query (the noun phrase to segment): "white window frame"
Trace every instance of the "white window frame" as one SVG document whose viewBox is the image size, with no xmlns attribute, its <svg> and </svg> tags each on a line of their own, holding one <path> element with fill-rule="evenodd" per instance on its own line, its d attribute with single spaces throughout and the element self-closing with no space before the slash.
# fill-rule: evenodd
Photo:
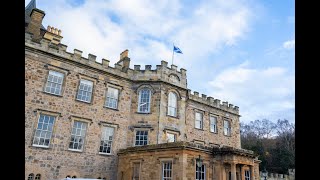
<svg viewBox="0 0 320 180">
<path fill-rule="evenodd" d="M 162 161 L 162 169 L 161 167 L 162 171 L 161 176 L 161 180 L 171 180 L 173 179 L 172 175 L 173 176 L 172 170 L 173 162 L 171 161 Z M 167 166 L 166 166 L 167 168 L 165 168 L 165 166 L 166 164 Z M 169 175 L 168 176 L 165 177 L 165 175 Z M 168 168 L 168 164 L 169 164 L 169 168 Z M 168 173 L 169 171 L 169 174 Z"/>
<path fill-rule="evenodd" d="M 198 168 L 197 163 L 195 167 L 196 169 L 195 174 L 196 172 L 195 176 L 195 179 L 198 180 L 206 180 L 206 165 L 204 164 L 203 163 L 201 168 L 199 168 Z M 200 178 L 199 175 L 197 179 L 197 174 L 200 174 L 198 173 L 203 174 L 204 174 L 204 178 L 202 179 L 200 175 Z M 201 170 L 199 171 L 198 169 L 199 169 Z"/>
<path fill-rule="evenodd" d="M 115 128 L 113 127 L 107 126 L 103 126 L 101 130 L 101 137 L 99 149 L 99 154 L 105 154 L 109 155 L 112 154 L 112 144 L 113 144 Z M 103 148 L 108 147 L 106 148 L 110 147 L 110 151 L 109 153 L 107 152 L 101 152 L 101 148 L 103 142 L 103 145 L 102 149 Z M 110 130 L 112 130 L 112 136 L 110 131 L 108 132 L 107 132 L 108 128 Z M 108 146 L 104 146 L 106 143 L 107 145 Z M 107 136 L 108 135 L 110 136 Z"/>
<path fill-rule="evenodd" d="M 198 129 L 203 129 L 203 113 L 196 111 L 195 114 L 195 128 Z M 197 114 L 200 114 L 200 120 L 197 119 Z M 201 127 L 197 127 L 197 121 L 200 122 L 199 126 Z"/>
<path fill-rule="evenodd" d="M 120 90 L 118 88 L 110 87 L 110 85 L 107 89 L 106 94 L 105 107 L 106 107 L 114 109 L 118 109 L 118 105 Z M 115 106 L 112 105 L 115 104 Z M 110 105 L 111 103 L 111 107 Z M 117 92 L 114 92 L 115 91 Z"/>
<path fill-rule="evenodd" d="M 90 103 L 92 100 L 93 89 L 94 83 L 93 81 L 85 79 L 80 79 L 77 93 L 76 98 L 78 100 L 84 102 Z M 87 88 L 87 90 L 84 90 L 84 87 L 90 87 L 91 85 L 91 89 L 90 92 Z M 89 98 L 88 100 L 84 100 L 83 97 L 87 97 Z M 82 85 L 83 87 L 83 89 L 79 89 L 81 88 Z M 80 95 L 80 91 L 82 92 Z M 86 95 L 83 94 L 85 93 Z"/>
<path fill-rule="evenodd" d="M 134 142 L 134 146 L 141 146 L 148 145 L 149 143 L 149 130 L 143 129 L 136 129 L 135 132 Z M 142 136 L 147 136 L 147 139 L 145 140 L 143 138 L 142 142 L 145 142 L 146 141 L 148 143 L 140 145 L 140 143 L 137 145 L 136 142 L 138 142 L 142 141 L 140 139 L 137 141 L 137 133 L 138 131 L 142 131 L 147 132 L 147 135 L 143 134 L 145 135 L 139 135 L 139 137 Z"/>
<path fill-rule="evenodd" d="M 53 115 L 51 115 L 44 113 L 40 113 L 38 119 L 37 123 L 37 127 L 35 131 L 32 143 L 32 146 L 39 147 L 49 148 L 52 136 L 55 123 L 57 117 Z M 44 142 L 47 140 L 49 140 L 48 145 L 40 145 L 41 139 L 45 139 L 42 141 Z M 51 125 L 51 131 L 50 128 L 50 124 L 51 118 L 53 118 L 53 122 Z M 41 129 L 38 129 L 39 127 L 40 120 L 42 120 L 41 125 Z M 39 144 L 35 143 L 35 139 L 37 138 L 39 140 L 38 143 Z M 48 117 L 49 118 L 46 124 L 46 117 Z M 38 131 L 40 131 L 39 136 L 37 134 Z M 50 134 L 48 138 L 47 136 L 48 132 Z M 44 119 L 41 119 L 42 115 Z M 42 134 L 44 134 L 44 137 L 42 137 Z"/>
<path fill-rule="evenodd" d="M 176 142 L 177 136 L 177 134 L 176 133 L 166 132 L 166 138 L 167 136 L 166 140 L 167 138 L 167 142 Z M 173 135 L 173 141 L 170 141 L 169 135 Z"/>
<path fill-rule="evenodd" d="M 70 140 L 68 146 L 68 150 L 75 151 L 77 151 L 82 152 L 84 148 L 86 136 L 87 128 L 88 130 L 88 123 L 80 120 L 74 120 L 73 123 L 71 130 L 71 135 Z M 74 148 L 74 144 L 76 143 L 75 138 L 76 137 L 78 138 L 82 138 L 82 142 L 81 145 L 82 143 L 81 149 L 78 148 L 79 146 L 76 148 Z M 80 129 L 79 127 L 75 127 L 76 122 L 77 123 L 81 123 Z M 73 148 L 70 148 L 70 143 L 72 143 L 73 141 Z M 80 135 L 77 135 L 78 130 L 80 131 Z M 85 127 L 85 129 L 83 129 L 83 125 L 87 125 Z M 74 139 L 72 142 L 72 138 Z M 75 128 L 75 133 L 74 131 Z M 76 136 L 74 137 L 72 136 Z M 77 143 L 79 144 L 79 142 Z"/>
<path fill-rule="evenodd" d="M 227 136 L 231 136 L 231 122 L 229 120 L 225 119 L 224 120 L 224 125 L 223 123 L 224 127 L 224 135 Z M 228 126 L 225 125 L 228 124 Z"/>
<path fill-rule="evenodd" d="M 150 113 L 150 109 L 151 99 L 152 98 L 151 93 L 151 89 L 149 88 L 145 88 L 147 87 L 140 89 L 139 92 L 138 108 L 138 112 L 141 113 Z M 141 100 L 142 92 L 143 91 L 146 90 L 150 91 L 149 92 L 148 96 L 149 96 L 148 102 L 143 102 L 142 104 Z M 142 106 L 145 106 L 146 104 L 147 106 L 146 105 L 147 110 L 148 111 L 142 111 Z"/>
<path fill-rule="evenodd" d="M 218 117 L 216 116 L 210 115 L 209 119 L 210 117 L 210 132 L 217 133 L 217 121 Z M 213 132 L 212 130 L 213 128 Z"/>
<path fill-rule="evenodd" d="M 250 180 L 251 179 L 250 174 L 250 170 L 245 170 L 245 180 Z"/>
<path fill-rule="evenodd" d="M 168 97 L 168 102 L 167 115 L 175 117 L 177 117 L 177 110 L 178 98 L 177 94 L 173 92 L 169 92 Z"/>
<path fill-rule="evenodd" d="M 45 84 L 44 92 L 55 95 L 59 95 L 59 97 L 62 93 L 62 89 L 64 80 L 64 73 L 52 70 L 49 70 L 49 72 L 47 77 L 46 86 Z M 56 93 L 57 89 L 59 91 Z M 53 92 L 51 91 L 53 88 Z"/>
</svg>

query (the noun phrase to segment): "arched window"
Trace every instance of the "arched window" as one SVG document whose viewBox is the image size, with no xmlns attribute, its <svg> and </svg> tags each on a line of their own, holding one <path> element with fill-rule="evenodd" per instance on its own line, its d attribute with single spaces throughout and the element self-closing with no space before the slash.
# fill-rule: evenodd
<svg viewBox="0 0 320 180">
<path fill-rule="evenodd" d="M 138 108 L 138 112 L 145 113 L 149 113 L 150 111 L 151 94 L 151 90 L 147 88 L 144 88 L 139 91 L 139 99 Z"/>
<path fill-rule="evenodd" d="M 76 176 L 72 176 L 72 178 L 78 178 Z"/>
<path fill-rule="evenodd" d="M 41 180 L 41 174 L 37 174 L 35 177 L 35 180 Z"/>
<path fill-rule="evenodd" d="M 176 117 L 177 115 L 177 95 L 174 93 L 173 92 L 169 92 L 168 101 L 168 115 Z"/>
<path fill-rule="evenodd" d="M 101 179 L 101 177 L 96 178 L 99 179 Z"/>
<path fill-rule="evenodd" d="M 70 178 L 72 176 L 68 175 L 67 174 L 66 178 Z"/>
<path fill-rule="evenodd" d="M 32 173 L 28 175 L 28 180 L 34 180 L 34 174 Z"/>
</svg>

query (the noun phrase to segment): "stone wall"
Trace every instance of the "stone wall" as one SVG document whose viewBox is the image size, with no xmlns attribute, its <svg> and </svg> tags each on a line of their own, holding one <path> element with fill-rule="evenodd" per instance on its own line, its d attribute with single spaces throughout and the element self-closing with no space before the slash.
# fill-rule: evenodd
<svg viewBox="0 0 320 180">
<path fill-rule="evenodd" d="M 262 174 L 262 172 L 260 172 L 260 180 L 295 180 L 295 169 L 288 169 L 288 174 L 283 174 L 273 173 L 269 173 L 268 171 L 267 176 L 268 177 L 263 177 Z"/>
<path fill-rule="evenodd" d="M 40 171 L 44 179 L 55 179 L 65 177 L 68 175 L 80 177 L 86 177 L 95 178 L 100 177 L 113 178 L 116 171 L 117 161 L 116 154 L 118 148 L 125 148 L 132 145 L 127 144 L 128 124 L 131 104 L 130 103 L 131 95 L 130 84 L 126 80 L 117 79 L 113 76 L 103 75 L 77 66 L 73 66 L 64 62 L 58 61 L 51 57 L 43 54 L 37 54 L 26 52 L 25 67 L 25 119 L 26 151 L 25 156 L 26 176 L 32 172 L 36 173 Z M 49 148 L 33 147 L 32 143 L 40 112 L 50 113 L 56 116 L 53 132 Z M 83 153 L 68 150 L 73 122 L 73 116 L 83 120 L 89 124 L 87 128 Z M 50 69 L 55 69 L 62 72 L 66 71 L 62 95 L 58 96 L 49 94 L 43 91 L 48 73 Z M 101 126 L 105 123 L 113 125 L 116 127 L 113 144 L 113 155 L 99 155 L 99 150 L 101 134 Z M 119 103 L 119 111 L 109 109 L 104 106 L 106 88 L 105 81 L 105 77 L 109 82 L 118 83 L 122 86 L 121 97 Z M 94 87 L 92 103 L 81 102 L 76 100 L 76 95 L 80 76 L 94 79 Z"/>
<path fill-rule="evenodd" d="M 129 148 L 125 150 L 119 152 L 118 179 L 119 180 L 126 180 L 132 179 L 133 173 L 133 163 L 140 163 L 141 170 L 140 171 L 140 180 L 156 180 L 161 179 L 162 166 L 162 162 L 168 161 L 172 161 L 172 171 L 173 179 L 178 180 L 195 179 L 195 160 L 200 154 L 204 161 L 203 161 L 206 166 L 206 171 L 207 177 L 211 179 L 213 175 L 213 165 L 212 156 L 208 150 L 207 152 L 196 150 L 192 150 L 181 148 L 182 142 L 178 142 L 176 143 L 166 143 L 149 147 L 144 149 L 137 147 Z"/>
<path fill-rule="evenodd" d="M 239 115 L 228 112 L 222 110 L 193 100 L 188 99 L 186 110 L 186 132 L 188 141 L 195 141 L 193 140 L 203 141 L 207 145 L 224 145 L 239 148 L 241 147 L 240 140 L 240 134 Z M 199 129 L 195 128 L 195 112 L 199 112 L 203 113 L 203 129 Z M 224 135 L 224 128 L 223 123 L 225 117 L 231 122 L 231 136 Z M 210 115 L 217 117 L 217 133 L 210 132 Z"/>
<path fill-rule="evenodd" d="M 125 149 L 121 149 L 118 154 L 119 158 L 118 169 L 118 180 L 133 179 L 134 166 L 137 162 L 140 168 L 139 175 L 140 180 L 156 180 L 161 179 L 162 174 L 162 162 L 168 161 L 172 161 L 172 178 L 176 180 L 190 180 L 195 179 L 196 171 L 196 162 L 200 155 L 205 168 L 206 179 L 223 180 L 230 178 L 230 173 L 232 170 L 231 163 L 235 163 L 235 172 L 237 179 L 244 178 L 244 172 L 249 170 L 256 169 L 255 166 L 259 164 L 253 164 L 252 153 L 250 152 L 237 154 L 237 149 L 230 150 L 230 154 L 212 154 L 213 148 L 206 146 L 198 146 L 194 143 L 186 142 L 176 142 L 172 143 L 166 143 L 155 145 L 151 145 L 143 147 L 132 147 Z M 255 176 L 254 180 L 259 180 L 259 170 Z"/>
</svg>

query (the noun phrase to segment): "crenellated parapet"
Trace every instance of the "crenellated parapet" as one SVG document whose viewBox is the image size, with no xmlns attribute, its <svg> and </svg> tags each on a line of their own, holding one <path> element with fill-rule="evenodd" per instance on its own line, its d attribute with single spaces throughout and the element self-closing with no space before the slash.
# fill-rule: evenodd
<svg viewBox="0 0 320 180">
<path fill-rule="evenodd" d="M 123 51 L 120 55 L 120 60 L 112 67 L 109 60 L 104 58 L 102 59 L 101 63 L 96 60 L 96 55 L 89 53 L 87 57 L 83 57 L 83 51 L 78 49 L 74 49 L 72 53 L 67 51 L 67 45 L 62 44 L 59 42 L 53 42 L 53 35 L 60 36 L 62 39 L 61 31 L 55 28 L 48 26 L 47 35 L 44 39 L 43 37 L 40 42 L 35 42 L 31 40 L 33 35 L 27 32 L 25 34 L 25 46 L 27 47 L 36 49 L 45 53 L 49 53 L 58 57 L 63 58 L 67 61 L 76 63 L 88 66 L 114 75 L 131 80 L 136 81 L 163 81 L 185 89 L 187 89 L 186 70 L 182 68 L 178 69 L 176 65 L 171 65 L 171 67 L 168 67 L 168 62 L 162 60 L 160 65 L 156 65 L 156 68 L 152 68 L 152 65 L 147 65 L 143 68 L 139 65 L 134 65 L 134 69 L 129 68 L 130 64 L 130 59 L 128 56 L 128 50 Z"/>
<path fill-rule="evenodd" d="M 180 68 L 179 71 L 177 66 L 172 64 L 169 68 L 167 61 L 162 60 L 160 65 L 156 65 L 156 67 L 152 69 L 152 65 L 145 65 L 142 69 L 140 65 L 134 65 L 133 69 L 129 68 L 130 64 L 130 59 L 128 56 L 128 50 L 123 51 L 120 55 L 120 60 L 112 67 L 109 60 L 104 58 L 101 61 L 101 63 L 96 60 L 96 55 L 89 53 L 87 57 L 83 57 L 83 51 L 76 49 L 73 50 L 73 53 L 67 51 L 67 45 L 59 43 L 59 44 L 52 45 L 52 40 L 47 38 L 43 38 L 40 42 L 36 42 L 32 41 L 32 34 L 25 32 L 25 47 L 33 48 L 46 53 L 49 53 L 58 57 L 63 58 L 67 61 L 76 63 L 88 66 L 88 67 L 103 71 L 114 75 L 120 77 L 130 80 L 141 82 L 147 81 L 150 82 L 156 82 L 161 81 L 166 82 L 181 88 L 187 89 L 187 82 L 186 71 L 184 68 Z M 228 101 L 222 101 L 206 95 L 204 94 L 199 95 L 199 92 L 195 91 L 191 94 L 191 90 L 188 90 L 188 95 L 189 99 L 214 107 L 227 111 L 232 113 L 239 114 L 239 107 L 227 102 Z M 48 30 L 51 29 L 52 33 L 56 33 L 57 36 L 61 35 L 57 29 L 52 27 L 48 26 Z"/>
<path fill-rule="evenodd" d="M 133 74 L 133 80 L 142 81 L 164 81 L 169 83 L 183 88 L 187 88 L 186 77 L 186 70 L 180 67 L 180 71 L 178 70 L 176 65 L 171 65 L 171 67 L 168 67 L 168 63 L 166 61 L 162 60 L 160 65 L 156 65 L 155 69 L 152 68 L 152 65 L 147 65 L 142 69 L 140 65 L 134 65 Z"/>
<path fill-rule="evenodd" d="M 189 99 L 190 99 L 203 104 L 224 110 L 232 113 L 239 114 L 239 107 L 229 103 L 226 101 L 222 101 L 222 103 L 220 99 L 214 99 L 213 97 L 205 95 L 206 94 L 201 94 L 201 96 L 200 97 L 199 92 L 195 91 L 192 93 L 190 89 L 188 89 L 188 95 Z"/>
<path fill-rule="evenodd" d="M 286 174 L 272 173 L 269 172 L 266 174 L 266 176 L 267 174 L 266 179 L 271 180 L 294 180 L 295 178 L 294 176 Z M 263 175 L 263 173 L 264 172 L 260 171 L 260 178 L 263 179 L 265 178 Z"/>
</svg>

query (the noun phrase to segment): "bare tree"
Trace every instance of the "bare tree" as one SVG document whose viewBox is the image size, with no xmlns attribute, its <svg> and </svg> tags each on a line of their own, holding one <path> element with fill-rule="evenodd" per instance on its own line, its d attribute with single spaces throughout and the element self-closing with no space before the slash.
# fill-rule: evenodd
<svg viewBox="0 0 320 180">
<path fill-rule="evenodd" d="M 264 138 L 268 138 L 274 133 L 276 126 L 276 124 L 269 120 L 265 119 L 261 120 L 263 121 L 259 120 L 251 121 L 250 124 L 253 129 L 253 130 L 258 137 L 260 139 Z"/>
<path fill-rule="evenodd" d="M 295 165 L 295 125 L 287 120 L 281 120 L 279 119 L 277 123 L 277 131 L 279 142 L 284 150 L 289 154 L 288 158 L 291 164 Z"/>
</svg>

